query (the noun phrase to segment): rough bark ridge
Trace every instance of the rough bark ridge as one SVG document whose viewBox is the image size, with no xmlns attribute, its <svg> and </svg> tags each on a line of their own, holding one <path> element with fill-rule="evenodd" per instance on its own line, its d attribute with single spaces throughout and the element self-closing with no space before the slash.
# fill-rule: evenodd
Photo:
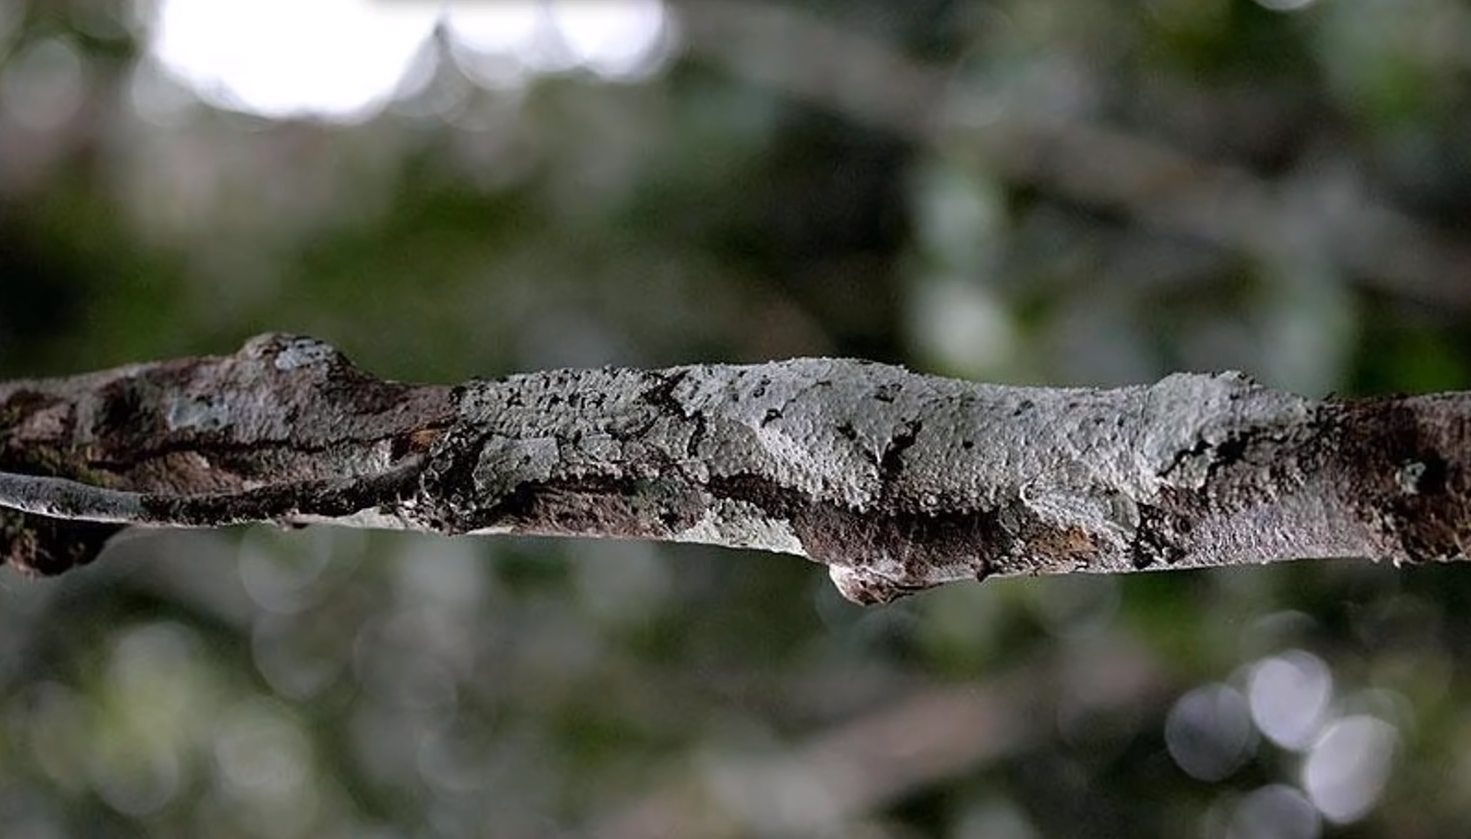
<svg viewBox="0 0 1471 839">
<path fill-rule="evenodd" d="M 294 525 L 318 521 L 452 533 L 534 533 L 692 541 L 793 553 L 824 563 L 844 596 L 870 604 L 947 582 L 998 575 L 1126 571 L 1348 556 L 1415 562 L 1462 558 L 1468 530 L 1471 393 L 1320 403 L 1264 388 L 1238 373 L 1170 376 L 1153 385 L 1107 390 L 1002 387 L 931 377 L 861 360 L 803 359 L 748 366 L 700 365 L 657 370 L 558 370 L 439 388 L 384 382 L 355 369 L 336 349 L 312 339 L 266 334 L 231 356 L 171 360 L 67 378 L 0 383 L 0 509 L 0 555 L 22 570 L 54 574 L 92 559 L 110 534 L 128 524 L 203 527 L 262 520 Z"/>
</svg>

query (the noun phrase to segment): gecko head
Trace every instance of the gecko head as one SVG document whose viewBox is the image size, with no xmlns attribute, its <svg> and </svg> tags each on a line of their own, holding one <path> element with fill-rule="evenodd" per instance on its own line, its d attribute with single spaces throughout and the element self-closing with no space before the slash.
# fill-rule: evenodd
<svg viewBox="0 0 1471 839">
<path fill-rule="evenodd" d="M 279 333 L 266 333 L 251 338 L 243 346 L 239 354 L 243 357 L 268 360 L 279 370 L 288 370 L 322 364 L 333 366 L 349 362 L 336 347 L 324 341 L 310 337 Z"/>
</svg>

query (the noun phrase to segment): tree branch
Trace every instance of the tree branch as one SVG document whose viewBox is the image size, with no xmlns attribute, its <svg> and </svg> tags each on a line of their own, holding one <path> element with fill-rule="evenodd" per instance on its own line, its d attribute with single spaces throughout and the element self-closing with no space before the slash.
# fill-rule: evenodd
<svg viewBox="0 0 1471 839">
<path fill-rule="evenodd" d="M 1128 571 L 1353 556 L 1416 562 L 1462 558 L 1467 531 L 1471 394 L 1317 402 L 1260 387 L 1240 374 L 1173 375 L 1153 385 L 1108 390 L 1003 387 L 930 377 L 860 360 L 803 359 L 748 366 L 702 365 L 656 370 L 557 370 L 443 387 L 386 383 L 355 368 L 332 347 L 311 339 L 267 334 L 232 356 L 173 360 L 66 378 L 0 384 L 0 508 L 0 554 L 20 569 L 53 574 L 93 557 L 105 536 L 121 525 L 209 527 L 248 521 L 319 522 L 449 533 L 516 533 L 640 538 L 750 547 L 801 555 L 825 564 L 841 593 L 856 602 L 875 603 L 954 580 L 1021 574 Z"/>
</svg>

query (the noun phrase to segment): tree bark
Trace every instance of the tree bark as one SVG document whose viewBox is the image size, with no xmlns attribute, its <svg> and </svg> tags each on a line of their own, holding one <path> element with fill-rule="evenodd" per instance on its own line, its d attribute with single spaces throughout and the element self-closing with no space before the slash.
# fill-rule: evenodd
<svg viewBox="0 0 1471 839">
<path fill-rule="evenodd" d="M 1106 390 L 1005 387 L 938 378 L 860 360 L 802 359 L 747 366 L 698 365 L 656 370 L 555 370 L 446 387 L 385 382 L 360 371 L 329 345 L 307 338 L 265 334 L 228 357 L 187 358 L 58 379 L 0 383 L 0 509 L 0 556 L 25 572 L 56 573 L 93 559 L 108 536 L 126 525 L 210 527 L 255 520 L 295 525 L 322 521 L 453 534 L 520 533 L 690 541 L 791 553 L 823 563 L 844 597 L 873 604 L 948 582 L 1004 575 L 1186 568 L 1318 557 L 1364 557 L 1409 563 L 1461 559 L 1468 535 L 1471 393 L 1317 402 L 1261 387 L 1239 373 L 1172 375 L 1153 385 Z"/>
</svg>

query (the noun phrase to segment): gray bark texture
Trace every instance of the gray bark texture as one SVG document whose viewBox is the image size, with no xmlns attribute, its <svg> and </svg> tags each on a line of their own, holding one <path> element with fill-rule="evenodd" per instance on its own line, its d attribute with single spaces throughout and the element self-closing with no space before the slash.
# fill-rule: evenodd
<svg viewBox="0 0 1471 839">
<path fill-rule="evenodd" d="M 57 379 L 0 383 L 0 557 L 23 571 L 54 574 L 93 559 L 109 536 L 126 525 L 210 527 L 248 521 L 321 522 L 459 534 L 518 533 L 689 541 L 790 553 L 825 564 L 843 596 L 875 604 L 947 582 L 1005 575 L 1188 568 L 1318 557 L 1364 557 L 1408 563 L 1460 559 L 1470 531 L 1471 393 L 1317 402 L 1261 387 L 1239 373 L 1172 375 L 1153 385 L 1106 390 L 1005 387 L 933 377 L 866 361 L 814 358 L 760 364 L 546 371 L 446 387 L 385 382 L 356 369 L 332 346 L 307 338 L 265 334 L 230 356 L 180 359 Z"/>
</svg>

